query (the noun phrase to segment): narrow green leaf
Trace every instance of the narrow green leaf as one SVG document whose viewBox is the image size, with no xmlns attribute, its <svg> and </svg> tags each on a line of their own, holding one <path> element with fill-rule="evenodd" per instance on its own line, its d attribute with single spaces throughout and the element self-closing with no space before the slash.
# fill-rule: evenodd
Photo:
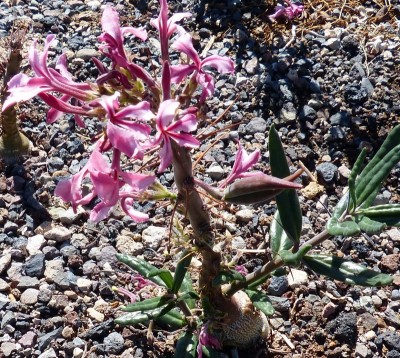
<svg viewBox="0 0 400 358">
<path fill-rule="evenodd" d="M 334 219 L 334 221 L 338 221 L 341 219 L 348 208 L 349 206 L 349 192 L 345 192 L 340 200 L 339 201 L 333 211 L 332 215 L 332 219 Z"/>
<path fill-rule="evenodd" d="M 307 255 L 303 258 L 303 262 L 309 266 L 315 272 L 340 281 L 344 282 L 348 284 L 372 287 L 376 287 L 388 285 L 393 281 L 393 278 L 389 275 L 374 271 L 354 262 L 335 256 L 325 255 Z"/>
<path fill-rule="evenodd" d="M 365 208 L 371 205 L 379 190 L 382 182 L 386 179 L 392 169 L 400 160 L 400 124 L 391 131 L 384 142 L 381 147 L 364 169 L 356 182 L 356 187 L 357 207 Z"/>
<path fill-rule="evenodd" d="M 277 210 L 274 216 L 274 218 L 271 224 L 269 233 L 270 239 L 270 245 L 274 259 L 277 254 L 283 250 L 290 250 L 293 246 L 293 241 L 289 239 L 288 235 L 286 233 L 283 229 L 282 223 L 281 223 L 279 211 Z"/>
<path fill-rule="evenodd" d="M 298 251 L 294 253 L 292 251 L 288 250 L 283 250 L 279 252 L 279 256 L 281 257 L 285 264 L 290 266 L 297 267 L 299 266 L 303 258 L 307 253 L 307 252 L 311 250 L 312 246 L 313 245 L 305 245 L 301 247 L 300 247 Z"/>
<path fill-rule="evenodd" d="M 122 326 L 135 325 L 139 323 L 145 323 L 151 320 L 155 320 L 158 322 L 167 326 L 175 327 L 179 328 L 184 326 L 186 323 L 184 317 L 180 314 L 178 310 L 172 309 L 166 312 L 165 308 L 158 308 L 153 310 L 144 312 L 143 311 L 131 312 L 124 315 L 114 320 L 115 323 Z"/>
<path fill-rule="evenodd" d="M 228 283 L 236 280 L 240 281 L 244 281 L 245 277 L 238 272 L 234 270 L 223 270 L 225 271 L 220 271 L 218 275 L 213 279 L 212 284 L 214 286 L 216 286 Z"/>
<path fill-rule="evenodd" d="M 179 292 L 194 292 L 193 286 L 192 284 L 192 280 L 190 276 L 189 272 L 186 272 L 184 280 L 183 280 L 179 290 Z M 186 303 L 190 309 L 193 309 L 194 308 L 196 304 L 194 299 L 188 299 L 187 298 Z"/>
<path fill-rule="evenodd" d="M 189 266 L 194 255 L 194 252 L 188 251 L 189 250 L 184 250 L 178 262 L 175 272 L 173 281 L 172 290 L 173 293 L 177 293 L 180 289 L 183 282 Z"/>
<path fill-rule="evenodd" d="M 285 190 L 276 197 L 277 206 L 279 211 L 282 225 L 288 236 L 291 239 L 297 244 L 300 238 L 302 227 L 302 214 L 296 190 Z M 277 131 L 273 125 L 272 125 L 269 132 L 269 143 L 270 163 L 272 175 L 279 178 L 283 178 L 291 174 L 286 159 L 285 153 Z"/>
<path fill-rule="evenodd" d="M 191 332 L 187 332 L 181 336 L 178 340 L 175 351 L 174 358 L 195 358 L 198 341 L 196 335 Z"/>
<path fill-rule="evenodd" d="M 245 291 L 247 295 L 248 295 L 254 306 L 266 315 L 269 316 L 273 315 L 275 312 L 275 310 L 270 299 L 269 300 L 268 296 L 259 291 L 246 289 Z"/>
<path fill-rule="evenodd" d="M 263 276 L 258 279 L 252 283 L 247 286 L 248 289 L 254 290 L 256 289 L 264 283 L 270 278 L 273 273 L 272 273 L 265 276 Z"/>
<path fill-rule="evenodd" d="M 200 296 L 196 293 L 194 291 L 190 291 L 182 294 L 176 299 L 176 302 L 185 301 L 187 302 L 189 300 L 199 300 L 200 298 Z"/>
<path fill-rule="evenodd" d="M 369 218 L 365 216 L 361 216 L 356 218 L 358 226 L 359 226 L 360 230 L 368 234 L 377 234 L 383 231 L 387 226 L 386 224 L 378 221 L 372 220 Z"/>
<path fill-rule="evenodd" d="M 385 204 L 383 205 L 379 205 L 367 208 L 367 209 L 360 210 L 357 212 L 375 221 L 379 222 L 384 223 L 388 226 L 400 226 L 400 204 Z"/>
<path fill-rule="evenodd" d="M 166 296 L 162 296 L 160 297 L 156 297 L 148 299 L 147 299 L 143 301 L 132 303 L 122 307 L 121 308 L 122 311 L 127 312 L 146 311 L 151 310 L 164 306 L 170 302 L 171 302 L 171 298 L 165 297 Z"/>
<path fill-rule="evenodd" d="M 357 202 L 356 195 L 356 189 L 355 185 L 357 176 L 360 174 L 363 162 L 364 162 L 367 152 L 366 148 L 363 148 L 354 165 L 349 177 L 348 183 L 350 196 L 351 198 L 351 204 L 350 211 L 353 210 Z"/>
<path fill-rule="evenodd" d="M 327 226 L 327 230 L 330 235 L 335 236 L 351 236 L 356 235 L 360 233 L 360 228 L 355 221 L 351 218 L 350 220 L 346 221 L 339 222 L 333 215 L 329 221 L 328 220 Z"/>
<path fill-rule="evenodd" d="M 153 277 L 160 277 L 161 279 L 165 284 L 167 288 L 171 289 L 173 285 L 173 277 L 170 271 L 169 271 L 165 269 L 160 269 L 156 268 L 150 271 L 149 272 L 147 278 L 151 279 Z"/>
<path fill-rule="evenodd" d="M 150 264 L 146 261 L 130 255 L 117 253 L 116 256 L 118 260 L 126 265 L 146 278 L 149 278 L 153 282 L 161 286 L 168 288 L 164 281 L 158 276 L 149 277 L 149 273 L 154 270 L 158 270 L 159 269 Z"/>
</svg>

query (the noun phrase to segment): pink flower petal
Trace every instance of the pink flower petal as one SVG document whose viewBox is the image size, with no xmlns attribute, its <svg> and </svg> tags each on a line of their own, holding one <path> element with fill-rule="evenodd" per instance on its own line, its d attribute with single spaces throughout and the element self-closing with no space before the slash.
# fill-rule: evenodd
<svg viewBox="0 0 400 358">
<path fill-rule="evenodd" d="M 185 34 L 179 37 L 172 45 L 172 47 L 186 54 L 193 61 L 196 66 L 196 67 L 200 69 L 201 65 L 201 61 L 199 56 L 197 52 L 194 48 L 191 37 L 188 33 L 185 33 Z"/>
<path fill-rule="evenodd" d="M 124 182 L 127 184 L 139 193 L 149 187 L 154 181 L 156 177 L 151 175 L 140 174 L 136 173 L 131 173 L 121 172 L 120 174 Z"/>
<path fill-rule="evenodd" d="M 131 27 L 122 27 L 121 30 L 122 35 L 128 34 L 132 34 L 137 37 L 143 41 L 145 41 L 147 38 L 147 33 L 144 29 Z"/>
<path fill-rule="evenodd" d="M 108 121 L 106 130 L 108 138 L 113 146 L 114 147 L 122 152 L 128 156 L 129 158 L 140 155 L 141 150 L 140 149 L 137 142 L 133 136 L 131 132 L 123 128 L 113 124 L 111 121 Z"/>
<path fill-rule="evenodd" d="M 168 132 L 178 132 L 176 131 L 191 132 L 197 129 L 197 119 L 196 115 L 192 114 L 186 114 L 181 117 L 176 121 L 171 124 L 167 129 Z"/>
<path fill-rule="evenodd" d="M 113 206 L 106 205 L 105 203 L 101 202 L 98 204 L 92 209 L 89 219 L 94 222 L 98 222 L 108 217 L 110 211 L 112 207 Z"/>
<path fill-rule="evenodd" d="M 171 123 L 174 118 L 176 114 L 176 110 L 177 110 L 179 106 L 179 102 L 175 100 L 171 99 L 162 102 L 159 107 L 157 116 L 156 120 L 157 124 L 160 128 L 164 128 Z"/>
<path fill-rule="evenodd" d="M 120 118 L 136 118 L 140 120 L 147 121 L 148 121 L 155 117 L 153 113 L 150 109 L 150 103 L 146 101 L 143 101 L 135 105 L 130 105 L 120 110 L 115 116 L 115 118 L 119 119 Z"/>
<path fill-rule="evenodd" d="M 128 197 L 129 198 L 125 198 L 121 199 L 121 206 L 125 213 L 131 217 L 131 218 L 137 222 L 144 222 L 148 220 L 149 216 L 146 214 L 141 212 L 134 209 L 133 208 L 133 199 Z"/>
<path fill-rule="evenodd" d="M 233 61 L 229 58 L 216 55 L 213 55 L 206 58 L 201 62 L 201 66 L 210 66 L 216 69 L 217 69 L 218 72 L 223 73 L 233 73 L 234 71 L 234 65 Z"/>
<path fill-rule="evenodd" d="M 159 153 L 160 159 L 160 164 L 158 170 L 160 173 L 164 171 L 171 164 L 173 157 L 173 155 L 170 141 L 167 136 L 165 139 L 164 137 L 164 142 L 162 148 L 161 148 Z"/>
<path fill-rule="evenodd" d="M 199 147 L 200 143 L 197 139 L 192 136 L 193 135 L 182 133 L 177 134 L 175 133 L 171 133 L 170 136 L 170 138 L 177 142 L 181 147 L 195 148 Z"/>
<path fill-rule="evenodd" d="M 181 83 L 186 77 L 198 69 L 195 65 L 181 64 L 182 65 L 174 65 L 170 67 L 171 75 L 171 82 L 174 83 Z"/>
</svg>

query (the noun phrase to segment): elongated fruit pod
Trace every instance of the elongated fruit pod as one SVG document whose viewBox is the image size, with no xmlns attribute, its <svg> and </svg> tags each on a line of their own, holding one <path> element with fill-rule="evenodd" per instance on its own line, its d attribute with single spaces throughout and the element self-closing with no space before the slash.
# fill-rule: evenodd
<svg viewBox="0 0 400 358">
<path fill-rule="evenodd" d="M 254 204 L 269 201 L 286 189 L 301 189 L 303 185 L 292 182 L 302 174 L 302 170 L 299 170 L 295 173 L 282 179 L 264 174 L 246 177 L 235 182 L 226 188 L 224 192 L 223 200 L 229 203 L 238 204 Z"/>
</svg>

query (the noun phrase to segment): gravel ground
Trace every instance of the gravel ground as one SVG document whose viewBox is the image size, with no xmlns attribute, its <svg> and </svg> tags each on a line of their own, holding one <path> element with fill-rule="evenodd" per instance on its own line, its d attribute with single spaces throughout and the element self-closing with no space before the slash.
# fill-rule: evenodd
<svg viewBox="0 0 400 358">
<path fill-rule="evenodd" d="M 234 139 L 239 138 L 249 152 L 259 147 L 263 153 L 261 169 L 268 170 L 267 131 L 272 122 L 276 124 L 293 167 L 298 167 L 299 160 L 312 172 L 317 182 L 312 182 L 309 176 L 302 176 L 304 188 L 300 193 L 304 222 L 304 240 L 322 231 L 347 182 L 350 169 L 361 149 L 366 147 L 373 155 L 400 115 L 399 30 L 400 5 L 394 0 L 385 4 L 378 1 L 305 1 L 305 15 L 291 23 L 271 23 L 267 18 L 274 8 L 268 1 L 236 0 L 214 1 L 170 0 L 173 11 L 190 11 L 194 15 L 184 25 L 193 32 L 197 49 L 209 48 L 208 54 L 230 55 L 237 65 L 235 76 L 219 75 L 215 97 L 207 102 L 205 126 L 220 117 L 220 121 L 206 130 L 226 135 L 218 140 L 209 137 L 199 150 L 204 151 L 215 141 L 198 166 L 198 176 L 211 183 L 218 180 L 229 171 L 235 151 Z M 0 177 L 0 357 L 170 357 L 177 335 L 154 327 L 154 343 L 146 337 L 146 327 L 122 328 L 114 325 L 113 320 L 119 313 L 117 306 L 124 300 L 111 291 L 112 286 L 134 288 L 113 256 L 116 251 L 143 256 L 157 266 L 173 267 L 175 263 L 164 255 L 168 240 L 167 229 L 172 207 L 148 203 L 138 206 L 153 217 L 148 223 L 136 224 L 117 210 L 110 218 L 96 225 L 87 222 L 88 215 L 84 209 L 75 213 L 53 195 L 56 183 L 61 179 L 80 170 L 85 163 L 90 135 L 96 132 L 96 122 L 88 121 L 88 130 L 77 129 L 69 116 L 50 126 L 43 123 L 47 109 L 38 99 L 20 106 L 21 127 L 34 144 L 33 155 L 22 163 L 6 167 L 2 164 Z M 272 278 L 268 291 L 278 313 L 270 322 L 273 330 L 268 342 L 260 342 L 249 350 L 239 352 L 239 357 L 400 357 L 400 273 L 400 230 L 394 229 L 380 235 L 331 239 L 322 244 L 324 252 L 334 252 L 367 264 L 377 270 L 396 275 L 393 285 L 382 289 L 354 287 L 316 277 L 311 271 L 301 268 L 284 277 Z M 70 70 L 78 80 L 95 79 L 96 69 L 89 59 L 97 53 L 97 36 L 101 34 L 100 20 L 102 6 L 111 2 L 120 11 L 122 24 L 147 25 L 150 18 L 157 16 L 158 1 L 126 0 L 108 2 L 99 0 L 69 0 L 65 1 L 17 0 L 12 8 L 7 0 L 0 3 L 0 37 L 7 35 L 15 18 L 24 17 L 32 24 L 26 42 L 27 49 L 33 38 L 43 39 L 49 33 L 56 33 L 59 42 L 52 56 L 67 51 Z M 235 254 L 239 250 L 264 248 L 274 207 L 265 205 L 249 208 L 234 208 L 229 212 L 222 212 L 216 207 L 212 208 L 221 245 Z M 380 203 L 399 202 L 400 167 L 398 166 L 378 197 Z M 141 44 L 127 43 L 140 62 L 149 64 L 149 52 L 156 52 L 154 41 Z M 245 252 L 239 262 L 251 271 L 266 262 L 266 254 Z M 162 184 L 171 185 L 173 175 L 168 171 L 160 177 Z"/>
</svg>

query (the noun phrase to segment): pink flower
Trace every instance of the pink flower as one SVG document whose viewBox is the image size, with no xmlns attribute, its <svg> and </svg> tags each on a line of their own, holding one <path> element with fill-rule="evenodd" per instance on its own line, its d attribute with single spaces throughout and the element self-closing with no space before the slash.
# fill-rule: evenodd
<svg viewBox="0 0 400 358">
<path fill-rule="evenodd" d="M 285 5 L 279 5 L 275 7 L 275 13 L 271 15 L 269 15 L 269 17 L 271 21 L 275 21 L 280 17 L 284 16 L 288 18 L 289 20 L 293 20 L 295 17 L 300 16 L 304 9 L 304 7 L 301 3 L 300 5 L 294 4 L 289 0 L 285 0 L 286 7 Z"/>
<path fill-rule="evenodd" d="M 89 101 L 96 97 L 90 86 L 84 83 L 77 83 L 73 81 L 70 76 L 65 76 L 64 71 L 58 72 L 54 69 L 47 66 L 48 53 L 50 46 L 56 42 L 54 35 L 48 35 L 46 39 L 44 49 L 41 53 L 36 49 L 37 41 L 34 41 L 29 51 L 29 61 L 32 68 L 35 73 L 36 77 L 30 78 L 24 74 L 18 74 L 11 79 L 8 85 L 10 94 L 3 105 L 3 111 L 18 102 L 25 101 L 30 99 L 38 95 L 53 91 L 64 94 L 82 101 Z M 70 113 L 75 113 L 82 114 L 86 112 L 84 109 L 72 106 L 72 107 L 60 99 L 54 101 L 54 103 L 58 103 L 58 107 L 64 109 L 65 105 L 65 111 L 73 111 Z M 53 103 L 54 95 L 42 96 L 46 102 Z"/>
<path fill-rule="evenodd" d="M 88 84 L 73 82 L 70 76 L 66 77 L 54 69 L 47 66 L 47 59 L 50 46 L 55 43 L 55 39 L 54 35 L 48 35 L 46 39 L 45 46 L 41 54 L 36 48 L 36 39 L 33 43 L 29 51 L 29 62 L 32 68 L 35 73 L 36 77 L 30 78 L 23 74 L 19 74 L 13 77 L 9 83 L 9 92 L 10 94 L 4 103 L 3 107 L 3 111 L 18 102 L 26 101 L 42 93 L 46 93 L 52 91 L 59 92 L 84 101 L 87 101 L 95 98 L 94 94 Z"/>
<path fill-rule="evenodd" d="M 120 199 L 122 209 L 133 219 L 138 222 L 142 222 L 148 220 L 148 215 L 132 209 L 133 200 L 155 180 L 155 176 L 149 176 L 142 174 L 130 173 L 122 172 L 119 166 L 120 158 L 120 152 L 114 149 L 113 161 L 110 167 L 99 151 L 96 148 L 90 157 L 88 162 L 81 171 L 74 175 L 70 179 L 59 182 L 54 193 L 65 201 L 71 202 L 74 211 L 78 205 L 83 205 L 88 204 L 91 200 L 97 196 L 101 201 L 93 209 L 90 216 L 90 220 L 97 222 L 107 217 L 111 208 L 115 206 Z M 91 181 L 93 186 L 91 193 L 83 197 L 81 187 L 83 180 L 88 177 Z"/>
<path fill-rule="evenodd" d="M 238 149 L 233 167 L 231 172 L 228 176 L 220 186 L 222 189 L 237 179 L 251 176 L 260 174 L 260 172 L 247 173 L 259 160 L 261 155 L 258 149 L 249 155 L 238 141 Z"/>
<path fill-rule="evenodd" d="M 180 146 L 194 148 L 199 146 L 200 142 L 187 132 L 193 131 L 197 128 L 196 109 L 197 108 L 191 107 L 182 112 L 179 117 L 176 113 L 180 103 L 176 100 L 170 99 L 164 101 L 160 104 L 156 119 L 156 124 L 157 132 L 154 145 L 158 145 L 163 141 L 163 145 L 160 151 L 160 156 L 161 162 L 158 171 L 160 172 L 164 171 L 171 162 L 173 157 L 171 144 L 171 140 L 175 141 Z"/>
<path fill-rule="evenodd" d="M 203 89 L 200 102 L 204 102 L 205 99 L 213 94 L 215 89 L 213 76 L 204 71 L 204 67 L 209 66 L 214 68 L 221 73 L 234 73 L 234 64 L 232 60 L 226 57 L 215 55 L 209 56 L 202 61 L 193 46 L 192 40 L 189 34 L 186 33 L 181 36 L 173 43 L 172 47 L 186 54 L 193 62 L 193 64 L 186 64 L 171 66 L 171 80 L 175 83 L 179 83 L 187 76 L 193 73 L 193 78 Z"/>
<path fill-rule="evenodd" d="M 168 6 L 166 0 L 160 0 L 160 13 L 157 19 L 153 19 L 149 22 L 158 30 L 161 48 L 161 56 L 163 61 L 167 61 L 169 58 L 169 50 L 168 52 L 169 44 L 169 39 L 173 33 L 177 30 L 181 32 L 185 31 L 179 26 L 175 24 L 183 19 L 183 18 L 191 16 L 191 13 L 187 12 L 183 13 L 179 13 L 173 14 L 168 20 Z"/>
<path fill-rule="evenodd" d="M 110 6 L 106 6 L 102 16 L 101 22 L 104 33 L 99 36 L 99 41 L 106 43 L 100 46 L 99 48 L 102 53 L 113 61 L 114 67 L 119 66 L 128 70 L 135 79 L 139 78 L 151 87 L 155 86 L 155 82 L 147 71 L 141 67 L 129 61 L 128 61 L 123 44 L 124 41 L 123 36 L 126 34 L 132 34 L 144 41 L 147 39 L 147 34 L 145 30 L 131 27 L 121 27 L 120 24 L 119 16 L 116 10 Z"/>
<path fill-rule="evenodd" d="M 106 129 L 107 138 L 110 142 L 112 146 L 128 156 L 129 158 L 134 157 L 139 159 L 143 158 L 142 146 L 147 142 L 151 129 L 148 125 L 140 122 L 147 121 L 155 117 L 154 116 L 150 109 L 150 103 L 143 101 L 135 105 L 129 105 L 119 110 L 119 103 L 118 98 L 120 94 L 117 92 L 111 96 L 103 96 L 99 101 L 100 105 L 105 109 L 108 119 Z M 128 120 L 128 118 L 133 118 L 138 120 L 136 121 Z"/>
<path fill-rule="evenodd" d="M 199 342 L 197 348 L 197 350 L 198 358 L 202 358 L 203 354 L 202 350 L 203 346 L 207 346 L 216 349 L 222 349 L 222 344 L 215 336 L 211 335 L 208 331 L 208 325 L 206 322 L 201 328 L 199 336 Z"/>
<path fill-rule="evenodd" d="M 245 276 L 249 273 L 248 272 L 247 268 L 243 265 L 236 265 L 235 268 L 236 271 L 242 275 Z"/>
<path fill-rule="evenodd" d="M 105 42 L 106 44 L 99 47 L 102 53 L 113 60 L 114 62 L 119 63 L 121 58 L 127 61 L 127 57 L 123 45 L 124 40 L 123 37 L 126 34 L 132 34 L 144 41 L 147 39 L 147 34 L 145 30 L 132 27 L 121 27 L 118 13 L 112 6 L 106 6 L 102 15 L 101 22 L 104 33 L 98 37 L 99 41 Z"/>
</svg>

